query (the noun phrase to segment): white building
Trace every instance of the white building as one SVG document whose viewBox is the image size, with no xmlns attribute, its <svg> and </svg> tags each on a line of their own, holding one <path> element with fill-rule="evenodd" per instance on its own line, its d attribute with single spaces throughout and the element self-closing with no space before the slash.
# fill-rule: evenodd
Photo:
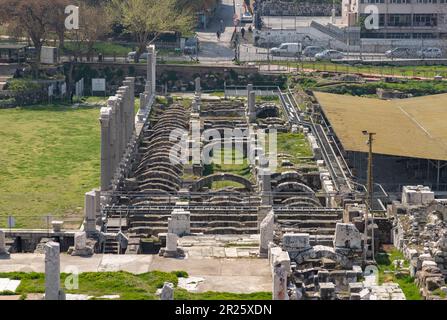
<svg viewBox="0 0 447 320">
<path fill-rule="evenodd" d="M 447 39 L 447 0 L 342 0 L 342 15 L 343 23 L 348 26 L 352 26 L 359 25 L 359 22 L 370 15 L 370 6 L 376 6 L 379 16 L 379 28 L 371 30 L 362 27 L 361 38 L 368 38 L 405 39 Z"/>
</svg>

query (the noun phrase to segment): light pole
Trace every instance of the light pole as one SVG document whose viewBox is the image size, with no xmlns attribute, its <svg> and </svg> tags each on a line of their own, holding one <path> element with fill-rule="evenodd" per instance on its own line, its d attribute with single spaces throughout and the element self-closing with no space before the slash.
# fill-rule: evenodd
<svg viewBox="0 0 447 320">
<path fill-rule="evenodd" d="M 367 252 L 368 244 L 367 246 L 368 226 L 368 217 L 370 212 L 372 216 L 372 258 L 374 261 L 374 224 L 373 201 L 373 145 L 374 137 L 376 133 L 369 132 L 365 130 L 366 131 L 362 131 L 363 135 L 368 136 L 367 146 L 369 146 L 368 159 L 367 187 L 367 196 L 366 215 L 365 219 L 364 242 L 365 240 L 364 247 L 364 260 L 366 263 L 367 257 Z"/>
</svg>

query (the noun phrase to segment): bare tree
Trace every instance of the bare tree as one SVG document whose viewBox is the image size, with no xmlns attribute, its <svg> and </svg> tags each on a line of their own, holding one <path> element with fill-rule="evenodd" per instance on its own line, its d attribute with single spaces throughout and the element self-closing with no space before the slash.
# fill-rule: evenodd
<svg viewBox="0 0 447 320">
<path fill-rule="evenodd" d="M 88 61 L 91 60 L 94 50 L 94 45 L 110 30 L 111 21 L 108 17 L 104 8 L 98 5 L 92 5 L 87 1 L 81 1 L 77 3 L 79 7 L 80 18 L 79 23 L 79 29 L 70 31 L 67 35 L 72 45 L 70 46 L 71 50 L 69 52 L 74 56 L 74 60 L 76 61 L 85 55 Z M 68 87 L 72 90 L 74 62 L 71 61 L 67 75 L 68 75 Z"/>
<path fill-rule="evenodd" d="M 36 59 L 33 64 L 33 72 L 35 77 L 38 77 L 39 71 L 42 46 L 45 44 L 53 23 L 57 16 L 55 13 L 61 8 L 65 8 L 68 0 L 0 0 L 0 19 L 15 26 L 20 29 L 23 30 L 32 42 L 36 50 Z"/>
</svg>

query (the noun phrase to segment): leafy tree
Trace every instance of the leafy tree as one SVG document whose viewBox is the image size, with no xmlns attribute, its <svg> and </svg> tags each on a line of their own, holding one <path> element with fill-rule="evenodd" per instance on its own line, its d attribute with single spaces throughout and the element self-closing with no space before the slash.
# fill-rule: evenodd
<svg viewBox="0 0 447 320">
<path fill-rule="evenodd" d="M 138 45 L 135 61 L 138 61 L 140 56 L 145 50 L 147 45 L 153 42 L 159 37 L 161 33 L 169 31 L 188 32 L 192 30 L 194 23 L 194 15 L 190 9 L 184 8 L 179 9 L 177 5 L 177 0 L 110 0 L 109 13 L 115 22 L 119 23 L 124 26 L 125 30 L 133 35 Z"/>
</svg>

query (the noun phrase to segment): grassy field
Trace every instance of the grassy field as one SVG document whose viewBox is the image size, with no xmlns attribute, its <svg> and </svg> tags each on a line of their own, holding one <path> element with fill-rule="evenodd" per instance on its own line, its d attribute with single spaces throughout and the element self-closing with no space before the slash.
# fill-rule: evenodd
<svg viewBox="0 0 447 320">
<path fill-rule="evenodd" d="M 378 254 L 376 257 L 376 260 L 378 264 L 379 272 L 379 283 L 393 282 L 398 283 L 405 295 L 407 300 L 422 300 L 422 296 L 420 295 L 419 290 L 417 286 L 414 282 L 414 279 L 408 275 L 398 275 L 394 274 L 395 270 L 393 263 L 393 261 L 398 260 L 405 260 L 405 259 L 402 253 L 396 249 L 392 249 L 390 252 Z M 408 261 L 404 261 L 404 267 L 408 267 L 409 265 Z"/>
<path fill-rule="evenodd" d="M 243 157 L 242 155 L 238 154 L 236 150 L 221 149 L 221 154 L 215 154 L 213 157 L 213 163 L 209 165 L 205 165 L 205 170 L 204 175 L 206 176 L 218 173 L 228 173 L 238 175 L 243 177 L 249 180 L 252 180 L 252 176 L 248 159 Z M 228 181 L 221 181 L 219 182 L 214 182 L 211 188 L 215 190 L 228 187 L 244 187 L 236 182 Z M 236 165 L 236 160 L 243 163 L 237 164 Z"/>
<path fill-rule="evenodd" d="M 282 165 L 280 164 L 281 160 L 286 159 L 290 161 L 295 165 L 305 164 L 309 163 L 309 158 L 313 156 L 309 145 L 304 135 L 303 134 L 285 133 L 277 133 L 277 148 L 276 153 L 279 155 L 287 155 L 287 157 L 278 157 L 278 166 Z M 265 149 L 268 154 L 269 151 L 269 141 L 270 137 L 266 138 L 266 144 Z M 278 168 L 278 173 L 282 169 Z"/>
<path fill-rule="evenodd" d="M 79 285 L 78 289 L 72 290 L 65 290 L 66 293 L 77 294 L 84 294 L 98 298 L 105 295 L 120 295 L 120 300 L 157 300 L 156 291 L 163 286 L 164 282 L 170 282 L 177 286 L 179 277 L 187 277 L 188 275 L 182 271 L 168 273 L 156 271 L 146 273 L 137 275 L 125 272 L 79 273 Z M 218 292 L 193 293 L 176 287 L 174 296 L 176 300 L 271 300 L 271 293 L 267 292 L 262 292 L 247 294 L 222 293 Z M 17 290 L 17 294 L 21 294 L 24 299 L 28 293 L 45 293 L 45 281 L 43 273 L 0 273 L 0 278 L 18 279 L 22 281 Z M 61 274 L 61 283 L 63 287 L 68 274 L 66 274 Z"/>
<path fill-rule="evenodd" d="M 46 226 L 44 216 L 49 215 L 62 218 L 67 221 L 71 221 L 70 227 L 79 227 L 83 214 L 84 193 L 99 186 L 100 166 L 100 144 L 99 109 L 88 107 L 73 108 L 59 105 L 47 105 L 22 108 L 0 110 L 0 160 L 2 164 L 0 168 L 0 227 L 5 227 L 7 214 L 15 216 L 18 228 L 36 228 Z"/>
<path fill-rule="evenodd" d="M 352 73 L 362 73 L 387 76 L 425 77 L 431 78 L 437 75 L 442 75 L 443 77 L 447 77 L 447 66 L 443 65 L 433 66 L 395 66 L 385 65 L 381 66 L 365 65 L 359 65 L 353 66 L 345 64 L 326 62 L 305 62 L 301 63 L 282 61 L 275 61 L 270 64 L 275 65 L 288 66 L 292 68 L 306 69 L 318 71 L 329 72 Z"/>
<path fill-rule="evenodd" d="M 101 53 L 105 56 L 127 56 L 129 52 L 133 51 L 133 47 L 130 45 L 123 45 L 114 43 L 106 42 L 98 42 L 94 44 L 93 49 L 96 53 Z M 65 45 L 65 49 L 63 53 L 64 54 L 65 54 L 74 50 L 75 48 L 75 43 L 71 42 L 66 42 Z"/>
</svg>

